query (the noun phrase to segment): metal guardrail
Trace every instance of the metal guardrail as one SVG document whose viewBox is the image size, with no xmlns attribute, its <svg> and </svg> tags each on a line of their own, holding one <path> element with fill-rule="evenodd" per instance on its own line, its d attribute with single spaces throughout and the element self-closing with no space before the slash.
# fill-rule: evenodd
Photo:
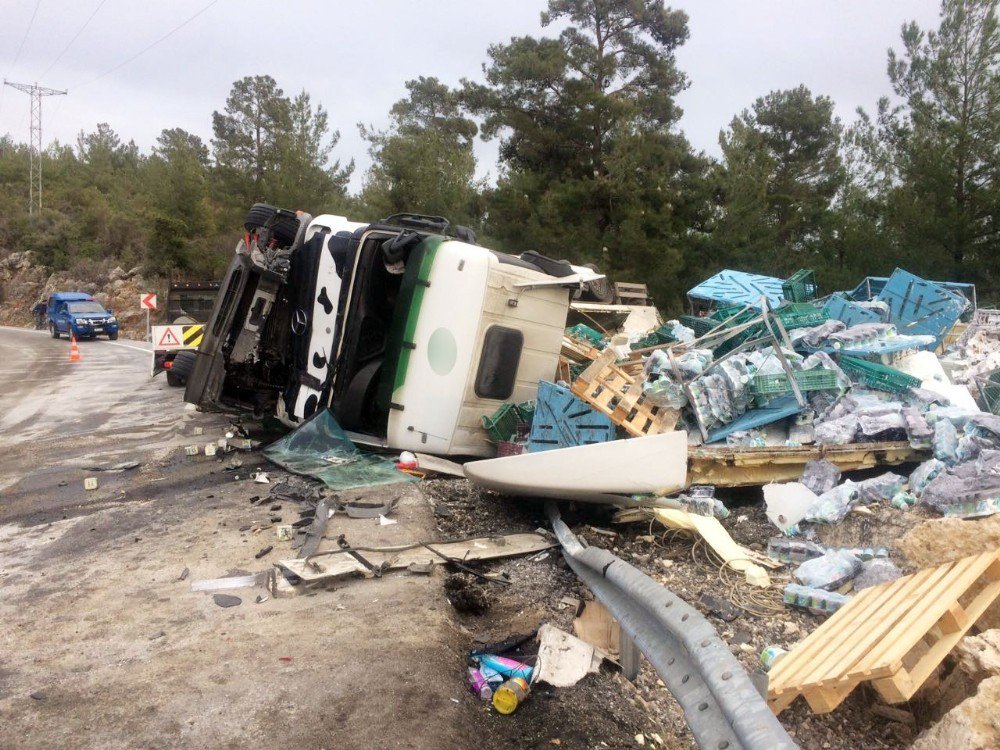
<svg viewBox="0 0 1000 750">
<path fill-rule="evenodd" d="M 699 747 L 709 750 L 790 750 L 797 747 L 751 682 L 747 674 L 711 625 L 702 615 L 664 587 L 606 550 L 583 545 L 561 519 L 556 503 L 549 501 L 545 507 L 568 564 L 616 618 L 622 630 L 648 659 L 684 711 L 685 717 Z"/>
</svg>

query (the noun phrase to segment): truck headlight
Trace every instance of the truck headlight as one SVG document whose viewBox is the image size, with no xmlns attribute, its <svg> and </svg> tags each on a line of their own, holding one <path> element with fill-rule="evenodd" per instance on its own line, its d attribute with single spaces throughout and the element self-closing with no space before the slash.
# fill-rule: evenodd
<svg viewBox="0 0 1000 750">
<path fill-rule="evenodd" d="M 76 320 L 75 318 L 75 324 L 79 326 L 83 326 L 87 324 L 88 321 L 85 319 L 81 319 L 77 318 Z"/>
<path fill-rule="evenodd" d="M 111 324 L 116 324 L 117 320 L 115 316 L 112 316 L 108 318 L 107 322 Z"/>
</svg>

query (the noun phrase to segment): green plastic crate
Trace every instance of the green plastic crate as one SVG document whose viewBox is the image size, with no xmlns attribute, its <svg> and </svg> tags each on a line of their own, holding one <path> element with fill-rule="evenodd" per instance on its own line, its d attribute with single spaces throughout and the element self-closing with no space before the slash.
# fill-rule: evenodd
<svg viewBox="0 0 1000 750">
<path fill-rule="evenodd" d="M 520 421 L 530 425 L 533 421 L 536 405 L 535 399 L 517 404 L 516 406 Z"/>
<path fill-rule="evenodd" d="M 801 269 L 782 283 L 782 292 L 784 299 L 790 302 L 805 302 L 816 298 L 818 287 L 816 283 L 814 271 L 807 269 Z"/>
<path fill-rule="evenodd" d="M 781 321 L 786 330 L 817 326 L 829 320 L 829 314 L 825 309 L 816 307 L 808 303 L 788 303 L 775 310 L 775 314 Z"/>
<path fill-rule="evenodd" d="M 606 340 L 604 336 L 594 329 L 584 324 L 580 323 L 565 329 L 565 334 L 572 338 L 584 341 L 597 348 L 601 348 L 605 346 Z"/>
<path fill-rule="evenodd" d="M 839 364 L 846 374 L 852 378 L 872 388 L 898 393 L 902 393 L 920 385 L 921 381 L 918 379 L 891 367 L 857 358 L 844 355 L 840 357 Z"/>
<path fill-rule="evenodd" d="M 664 325 L 641 339 L 633 343 L 630 348 L 634 350 L 675 342 L 676 339 L 668 329 L 666 323 Z"/>
<path fill-rule="evenodd" d="M 482 416 L 482 423 L 492 442 L 497 443 L 510 440 L 516 434 L 518 423 L 522 421 L 516 404 L 508 403 L 503 405 L 491 416 Z"/>
<path fill-rule="evenodd" d="M 686 315 L 681 315 L 678 320 L 683 325 L 694 330 L 696 336 L 701 337 L 716 327 L 719 322 L 708 318 Z"/>
<path fill-rule="evenodd" d="M 801 391 L 810 391 L 834 389 L 838 388 L 837 375 L 834 371 L 821 368 L 794 372 L 795 381 Z M 776 374 L 760 374 L 754 375 L 750 382 L 750 392 L 756 397 L 767 397 L 786 394 L 792 390 L 785 372 Z"/>
</svg>

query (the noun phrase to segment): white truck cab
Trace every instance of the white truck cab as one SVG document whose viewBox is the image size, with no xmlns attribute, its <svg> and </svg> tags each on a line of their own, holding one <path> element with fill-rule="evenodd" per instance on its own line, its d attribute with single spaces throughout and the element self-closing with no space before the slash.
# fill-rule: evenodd
<svg viewBox="0 0 1000 750">
<path fill-rule="evenodd" d="M 469 231 L 455 231 L 440 217 L 401 215 L 370 225 L 331 215 L 311 216 L 278 211 L 264 220 L 259 204 L 250 211 L 260 226 L 249 226 L 224 282 L 186 391 L 186 399 L 205 408 L 271 414 L 293 427 L 323 407 L 330 407 L 340 425 L 358 442 L 443 455 L 488 456 L 494 452 L 480 421 L 505 402 L 534 399 L 539 380 L 554 378 L 569 306 L 569 290 L 601 275 L 532 253 L 511 256 L 476 245 Z"/>
</svg>

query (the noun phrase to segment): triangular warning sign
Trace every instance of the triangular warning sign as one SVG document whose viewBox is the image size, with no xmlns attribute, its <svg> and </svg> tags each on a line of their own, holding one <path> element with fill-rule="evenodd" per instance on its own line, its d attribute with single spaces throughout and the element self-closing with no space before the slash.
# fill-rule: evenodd
<svg viewBox="0 0 1000 750">
<path fill-rule="evenodd" d="M 172 329 L 168 327 L 157 345 L 161 347 L 177 346 L 181 343 L 174 333 Z"/>
</svg>

